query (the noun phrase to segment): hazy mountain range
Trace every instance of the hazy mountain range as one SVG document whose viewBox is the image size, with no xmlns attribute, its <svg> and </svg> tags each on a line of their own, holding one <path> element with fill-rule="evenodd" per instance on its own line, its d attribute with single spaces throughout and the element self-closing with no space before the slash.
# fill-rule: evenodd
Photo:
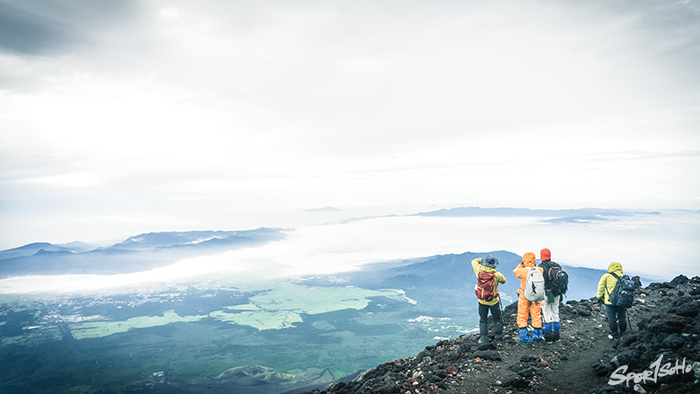
<svg viewBox="0 0 700 394">
<path fill-rule="evenodd" d="M 236 231 L 211 231 L 161 232 L 136 235 L 109 247 L 104 248 L 81 242 L 57 245 L 43 242 L 33 243 L 17 248 L 0 251 L 0 278 L 23 275 L 36 274 L 48 275 L 55 274 L 109 274 L 138 272 L 170 264 L 180 259 L 218 253 L 223 251 L 264 244 L 271 241 L 283 239 L 285 235 L 282 229 L 261 228 L 256 230 Z"/>
<path fill-rule="evenodd" d="M 0 251 L 0 278 L 34 274 L 110 274 L 142 271 L 172 263 L 178 259 L 216 253 L 241 247 L 258 245 L 286 237 L 282 229 L 262 228 L 248 231 L 203 231 L 150 233 L 137 235 L 106 248 L 79 242 L 69 244 L 33 243 L 14 249 Z M 483 257 L 485 253 L 466 252 L 462 254 L 450 254 L 407 260 L 369 264 L 361 271 L 342 274 L 343 280 L 361 287 L 371 289 L 391 288 L 410 289 L 414 291 L 431 291 L 437 289 L 448 291 L 457 289 L 461 291 L 475 283 L 474 275 L 470 262 L 473 258 Z M 599 278 L 606 271 L 594 269 L 563 265 L 572 278 L 568 298 L 575 299 L 590 297 Z M 521 261 L 521 256 L 507 251 L 491 251 L 500 261 L 498 269 L 510 280 L 499 288 L 506 296 L 515 298 L 515 291 L 519 286 L 519 281 L 512 275 L 512 271 Z M 302 282 L 317 286 L 337 286 L 337 276 L 303 278 Z"/>
<path fill-rule="evenodd" d="M 660 215 L 660 212 L 652 211 L 636 211 L 616 209 L 600 209 L 596 208 L 566 209 L 555 210 L 543 209 L 512 208 L 508 207 L 498 208 L 463 207 L 457 208 L 443 209 L 415 214 L 416 216 L 463 217 L 495 216 L 506 217 L 544 217 L 543 221 L 551 223 L 564 222 L 577 223 L 582 222 L 611 220 L 611 218 L 620 217 L 625 217 L 639 215 Z"/>
<path fill-rule="evenodd" d="M 15 276 L 32 275 L 81 274 L 113 274 L 138 272 L 168 265 L 182 259 L 214 254 L 246 247 L 257 246 L 287 238 L 288 229 L 274 228 L 261 228 L 253 230 L 233 231 L 208 231 L 158 232 L 135 235 L 106 248 L 83 242 L 74 242 L 67 244 L 56 244 L 38 242 L 11 249 L 0 251 L 0 279 Z M 660 212 L 593 208 L 552 210 L 517 208 L 493 208 L 464 207 L 424 212 L 404 216 L 443 217 L 461 218 L 466 217 L 539 217 L 545 223 L 576 223 L 613 220 L 624 217 L 650 215 L 660 215 Z M 443 276 L 423 278 L 429 286 L 437 285 L 448 288 L 454 283 L 459 283 L 472 275 L 470 264 L 463 264 L 465 259 L 482 256 L 478 254 L 468 254 L 461 258 L 442 256 L 428 258 L 415 267 L 427 267 L 431 264 L 448 267 Z M 501 252 L 502 265 L 498 268 L 505 273 L 509 273 L 517 265 L 519 257 L 511 253 Z M 567 270 L 576 270 L 574 277 L 587 278 L 586 282 L 601 274 L 599 270 L 567 266 Z M 395 280 L 406 286 L 420 274 L 409 270 L 398 278 L 385 278 L 387 286 Z M 356 218 L 349 221 L 364 220 L 368 218 Z M 322 210 L 338 209 L 327 207 Z M 362 274 L 358 274 L 358 279 L 362 279 Z M 509 289 L 509 283 L 503 289 Z"/>
</svg>

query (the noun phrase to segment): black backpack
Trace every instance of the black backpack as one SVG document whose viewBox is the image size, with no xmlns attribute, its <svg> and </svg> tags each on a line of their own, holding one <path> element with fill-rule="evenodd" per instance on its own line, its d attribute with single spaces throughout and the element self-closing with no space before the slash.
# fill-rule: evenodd
<svg viewBox="0 0 700 394">
<path fill-rule="evenodd" d="M 617 280 L 617 282 L 613 290 L 609 295 L 609 298 L 612 305 L 628 308 L 632 306 L 634 298 L 634 293 L 636 288 L 635 283 L 628 275 L 624 275 L 621 277 L 614 273 L 610 272 Z"/>
<path fill-rule="evenodd" d="M 563 295 L 567 292 L 568 288 L 568 274 L 562 269 L 560 265 L 554 262 L 551 262 L 551 267 L 548 268 L 546 274 L 547 276 L 548 288 L 552 293 L 553 296 Z"/>
</svg>

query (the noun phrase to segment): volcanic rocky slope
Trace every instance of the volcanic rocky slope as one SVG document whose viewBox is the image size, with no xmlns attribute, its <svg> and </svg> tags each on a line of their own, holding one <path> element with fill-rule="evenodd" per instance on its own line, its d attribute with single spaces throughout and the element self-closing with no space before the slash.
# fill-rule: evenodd
<svg viewBox="0 0 700 394">
<path fill-rule="evenodd" d="M 333 384 L 322 393 L 332 394 L 381 393 L 419 394 L 424 393 L 586 393 L 591 394 L 614 393 L 700 393 L 700 276 L 689 279 L 682 275 L 669 282 L 650 284 L 647 288 L 637 288 L 633 307 L 628 310 L 631 327 L 618 342 L 610 338 L 604 307 L 594 298 L 578 301 L 568 301 L 560 307 L 561 327 L 561 342 L 524 345 L 517 341 L 517 327 L 515 323 L 517 304 L 508 305 L 504 312 L 505 329 L 503 343 L 497 347 L 478 345 L 478 334 L 465 335 L 429 346 L 415 357 L 387 362 L 361 374 L 352 381 Z M 633 372 L 642 376 L 647 371 L 647 380 L 632 380 L 613 385 L 609 384 L 616 372 L 626 376 Z M 661 364 L 678 368 L 662 377 L 651 365 L 662 356 Z"/>
</svg>

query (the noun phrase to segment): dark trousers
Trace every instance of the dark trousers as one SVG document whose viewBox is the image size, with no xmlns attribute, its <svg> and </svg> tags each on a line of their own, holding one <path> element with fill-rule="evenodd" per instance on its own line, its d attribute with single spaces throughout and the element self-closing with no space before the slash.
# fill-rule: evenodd
<svg viewBox="0 0 700 394">
<path fill-rule="evenodd" d="M 491 305 L 486 305 L 479 303 L 480 329 L 480 334 L 482 338 L 486 338 L 488 335 L 488 331 L 487 320 L 489 311 L 493 317 L 494 325 L 494 330 L 496 338 L 500 340 L 502 333 L 503 325 L 502 327 L 500 304 L 498 303 Z"/>
<path fill-rule="evenodd" d="M 618 337 L 620 334 L 625 332 L 627 328 L 626 312 L 626 308 L 618 306 L 610 305 L 606 304 L 606 312 L 609 326 L 612 333 L 614 337 Z"/>
</svg>

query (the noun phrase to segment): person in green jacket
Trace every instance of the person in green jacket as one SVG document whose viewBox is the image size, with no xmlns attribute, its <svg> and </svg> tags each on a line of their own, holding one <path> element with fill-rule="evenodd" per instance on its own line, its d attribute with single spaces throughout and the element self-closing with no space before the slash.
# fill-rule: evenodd
<svg viewBox="0 0 700 394">
<path fill-rule="evenodd" d="M 612 262 L 608 267 L 608 273 L 602 275 L 598 285 L 597 298 L 604 302 L 609 326 L 612 334 L 613 339 L 617 340 L 627 330 L 626 312 L 626 308 L 614 305 L 610 300 L 610 295 L 613 291 L 618 281 L 618 279 L 610 273 L 615 273 L 618 277 L 622 277 L 623 273 L 622 265 L 618 262 Z"/>
<path fill-rule="evenodd" d="M 503 327 L 501 319 L 500 300 L 500 296 L 498 292 L 498 283 L 506 283 L 506 279 L 504 275 L 496 271 L 498 263 L 498 259 L 492 255 L 488 255 L 483 258 L 477 258 L 471 261 L 475 273 L 477 277 L 477 284 L 475 290 L 479 303 L 479 310 L 480 322 L 479 326 L 480 334 L 480 338 L 479 343 L 485 344 L 489 343 L 487 318 L 490 311 L 494 321 L 494 330 L 495 334 L 494 341 L 499 344 L 502 340 L 502 335 Z"/>
</svg>

